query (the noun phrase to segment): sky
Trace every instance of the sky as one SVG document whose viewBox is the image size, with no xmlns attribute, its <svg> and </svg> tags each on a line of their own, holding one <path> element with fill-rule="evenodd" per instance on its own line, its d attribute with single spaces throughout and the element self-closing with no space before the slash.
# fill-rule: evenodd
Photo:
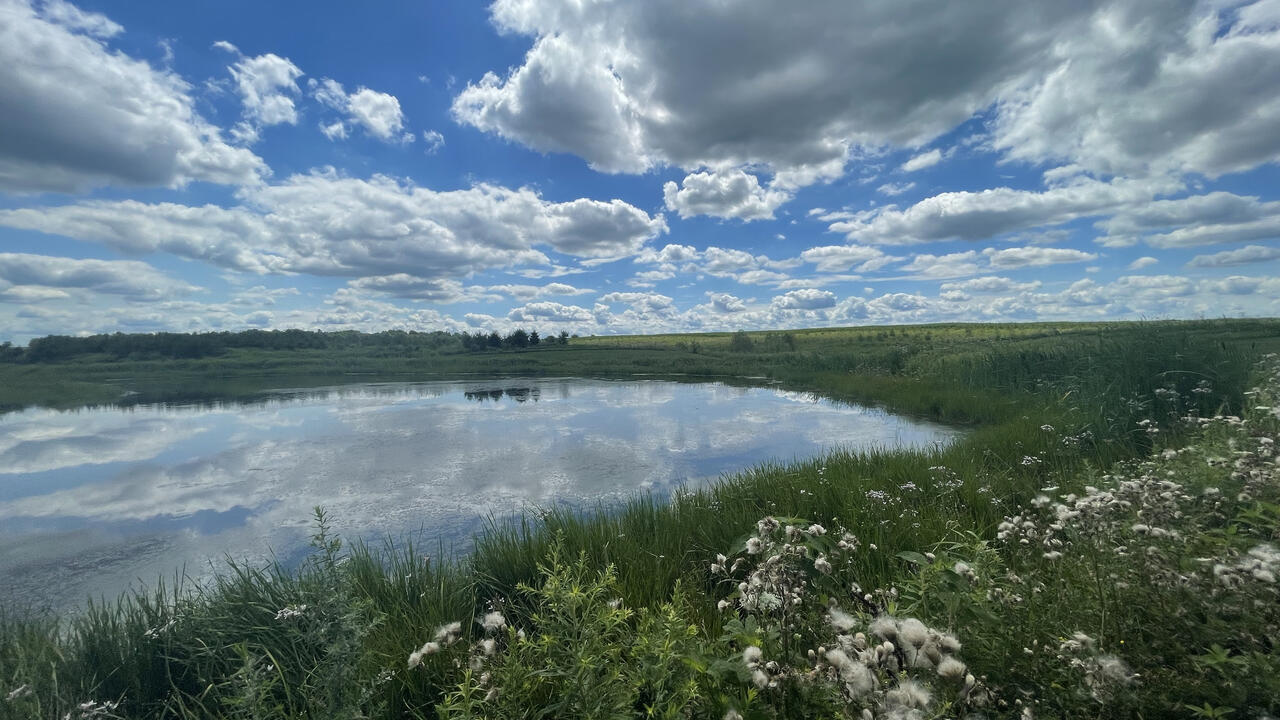
<svg viewBox="0 0 1280 720">
<path fill-rule="evenodd" d="M 0 339 L 20 344 L 42 335 L 267 328 L 644 333 L 911 323 L 1277 316 L 1280 306 L 1280 0 L 1116 0 L 1044 1 L 793 0 L 425 0 L 377 3 L 0 0 Z"/>
</svg>

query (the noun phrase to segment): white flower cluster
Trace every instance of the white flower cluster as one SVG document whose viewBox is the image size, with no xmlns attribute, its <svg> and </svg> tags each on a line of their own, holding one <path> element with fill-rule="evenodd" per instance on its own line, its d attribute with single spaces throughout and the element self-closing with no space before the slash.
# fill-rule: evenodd
<svg viewBox="0 0 1280 720">
<path fill-rule="evenodd" d="M 1156 464 L 1148 463 L 1141 468 L 1146 471 L 1133 478 L 1104 476 L 1104 488 L 1087 486 L 1081 496 L 1070 492 L 1056 502 L 1045 495 L 1039 495 L 1023 513 L 1005 518 L 997 528 L 997 539 L 1007 543 L 1016 543 L 1026 547 L 1039 546 L 1046 560 L 1058 560 L 1071 546 L 1083 543 L 1123 555 L 1129 551 L 1128 542 L 1132 535 L 1152 539 L 1179 539 L 1181 534 L 1175 527 L 1195 498 L 1180 484 L 1156 474 Z"/>
<path fill-rule="evenodd" d="M 772 612 L 783 608 L 801 605 L 810 590 L 805 564 L 810 565 L 818 574 L 829 575 L 836 569 L 827 553 L 820 549 L 815 550 L 815 540 L 827 535 L 827 529 L 819 524 L 782 524 L 771 515 L 757 522 L 757 533 L 746 540 L 745 551 L 748 556 L 758 556 L 764 558 L 737 584 L 736 601 L 738 607 L 747 612 Z M 733 576 L 748 560 L 740 557 L 730 566 L 725 555 L 719 555 L 709 568 L 713 576 Z M 857 549 L 858 539 L 845 531 L 833 545 L 824 540 L 824 546 L 837 549 L 843 554 Z M 734 605 L 728 599 L 717 604 L 722 611 Z"/>
<path fill-rule="evenodd" d="M 148 639 L 152 640 L 156 640 L 170 631 L 177 625 L 177 618 L 172 618 L 162 625 L 150 628 L 143 632 L 143 636 Z"/>
<path fill-rule="evenodd" d="M 307 604 L 301 604 L 297 605 L 289 605 L 279 610 L 275 616 L 275 621 L 288 621 L 298 619 L 304 616 L 307 609 Z"/>
<path fill-rule="evenodd" d="M 424 657 L 437 653 L 442 649 L 451 645 L 461 637 L 462 623 L 456 621 L 438 627 L 433 640 L 427 642 L 408 656 L 408 668 L 412 669 L 420 665 Z"/>
<path fill-rule="evenodd" d="M 119 707 L 119 703 L 115 701 L 98 701 L 90 700 L 79 704 L 73 711 L 64 714 L 63 720 L 102 720 L 119 717 L 114 713 Z"/>
<path fill-rule="evenodd" d="M 846 567 L 860 542 L 846 531 L 830 539 L 821 524 L 781 523 L 769 516 L 757 523 L 757 532 L 746 544 L 744 555 L 729 565 L 726 557 L 718 555 L 711 571 L 717 575 L 731 575 L 745 565 L 746 578 L 739 582 L 730 600 L 720 601 L 721 610 L 733 607 L 755 618 L 764 627 L 776 627 L 784 641 L 779 658 L 769 660 L 759 645 L 745 646 L 740 659 L 750 673 L 751 682 L 759 691 L 772 691 L 789 682 L 826 685 L 842 694 L 854 716 L 865 718 L 923 718 L 927 712 L 945 707 L 977 709 L 993 702 L 991 693 L 958 656 L 962 644 L 953 634 L 931 628 L 917 618 L 899 619 L 883 613 L 874 593 L 864 594 L 852 577 L 825 577 L 839 568 Z M 845 612 L 833 596 L 815 611 L 810 600 L 831 594 L 833 580 L 862 611 Z M 815 647 L 788 655 L 786 637 L 797 641 L 808 637 Z M 956 562 L 955 573 L 973 583 L 979 578 L 967 563 Z M 887 603 L 897 595 L 895 588 L 881 593 Z M 816 617 L 819 627 L 805 621 Z"/>
<path fill-rule="evenodd" d="M 1245 556 L 1232 563 L 1215 563 L 1212 571 L 1215 578 L 1219 583 L 1228 588 L 1238 588 L 1251 581 L 1270 584 L 1274 584 L 1280 571 L 1280 550 L 1270 543 L 1264 543 L 1255 546 L 1249 550 Z"/>
<path fill-rule="evenodd" d="M 477 688 L 487 690 L 484 699 L 487 703 L 499 698 L 500 691 L 498 687 L 490 685 L 492 678 L 491 673 L 485 670 L 485 663 L 499 653 L 502 631 L 508 629 L 508 621 L 500 610 L 491 610 L 474 621 L 481 626 L 486 636 L 470 645 L 468 666 L 476 675 Z M 433 640 L 428 642 L 409 655 L 408 666 L 411 670 L 421 664 L 424 657 L 435 654 L 461 640 L 462 630 L 462 622 L 454 622 L 438 627 Z M 509 634 L 522 642 L 526 637 L 524 630 Z"/>
<path fill-rule="evenodd" d="M 1059 658 L 1067 662 L 1069 666 L 1082 672 L 1085 686 L 1096 701 L 1107 702 L 1120 690 L 1134 684 L 1139 678 L 1124 660 L 1113 654 L 1098 652 L 1096 640 L 1084 633 L 1077 631 L 1069 638 L 1063 640 L 1059 648 Z"/>
<path fill-rule="evenodd" d="M 863 632 L 852 632 L 858 621 L 854 617 L 834 608 L 830 612 L 830 624 L 838 631 L 833 648 L 819 647 L 816 655 L 815 671 L 839 683 L 847 700 L 864 708 L 863 716 L 908 717 L 929 709 L 934 703 L 929 677 L 950 692 L 954 702 L 980 707 L 990 702 L 991 696 L 958 656 L 962 644 L 953 635 L 930 628 L 916 618 L 897 619 L 883 614 L 874 618 Z"/>
</svg>

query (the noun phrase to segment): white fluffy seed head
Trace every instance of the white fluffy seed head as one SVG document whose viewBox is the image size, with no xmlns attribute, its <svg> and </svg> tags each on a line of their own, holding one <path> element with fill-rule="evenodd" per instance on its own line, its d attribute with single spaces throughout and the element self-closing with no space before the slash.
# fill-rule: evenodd
<svg viewBox="0 0 1280 720">
<path fill-rule="evenodd" d="M 856 623 L 856 619 L 838 608 L 831 608 L 828 613 L 830 623 L 835 630 L 840 633 L 846 633 L 852 629 Z"/>
<path fill-rule="evenodd" d="M 845 652 L 839 649 L 833 649 L 826 652 L 825 657 L 826 661 L 840 672 L 843 673 L 847 668 L 852 667 L 855 663 L 849 658 Z"/>
<path fill-rule="evenodd" d="M 964 679 L 967 669 L 964 663 L 952 657 L 945 657 L 937 666 L 937 674 L 947 680 L 956 681 L 961 681 Z"/>
<path fill-rule="evenodd" d="M 954 654 L 959 652 L 962 646 L 959 640 L 954 636 L 948 633 L 943 633 L 939 635 L 938 644 L 943 651 Z"/>
<path fill-rule="evenodd" d="M 854 665 L 846 672 L 841 675 L 851 696 L 860 697 L 870 694 L 877 687 L 877 680 L 872 670 L 865 665 L 860 663 Z"/>
<path fill-rule="evenodd" d="M 412 669 L 421 664 L 423 657 L 433 654 L 439 651 L 441 647 L 439 643 L 433 641 L 426 643 L 417 650 L 410 654 L 408 661 L 408 668 Z"/>
<path fill-rule="evenodd" d="M 885 702 L 887 706 L 923 710 L 928 706 L 931 698 L 929 691 L 925 686 L 911 679 L 902 679 L 894 689 L 885 694 Z"/>
<path fill-rule="evenodd" d="M 899 632 L 903 640 L 907 643 L 917 648 L 922 646 L 928 641 L 928 629 L 920 620 L 913 618 L 908 618 L 900 623 L 899 628 Z"/>
<path fill-rule="evenodd" d="M 898 632 L 898 626 L 897 622 L 893 617 L 886 615 L 882 615 L 875 618 L 870 625 L 869 629 L 872 634 L 876 635 L 885 640 L 893 640 L 897 638 Z"/>
<path fill-rule="evenodd" d="M 461 622 L 451 622 L 436 629 L 435 640 L 448 645 L 458 638 L 461 633 Z"/>
</svg>

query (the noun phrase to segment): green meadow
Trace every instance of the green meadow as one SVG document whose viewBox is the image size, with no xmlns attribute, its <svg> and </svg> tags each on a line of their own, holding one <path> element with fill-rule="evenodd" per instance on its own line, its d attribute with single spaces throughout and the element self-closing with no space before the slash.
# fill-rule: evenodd
<svg viewBox="0 0 1280 720">
<path fill-rule="evenodd" d="M 967 428 L 961 440 L 937 450 L 847 452 L 744 469 L 708 488 L 583 510 L 548 509 L 493 522 L 464 557 L 391 539 L 383 546 L 343 541 L 317 509 L 313 555 L 298 569 L 251 566 L 231 558 L 208 584 L 161 577 L 149 592 L 88 601 L 81 613 L 62 617 L 27 608 L 0 608 L 0 718 L 649 718 L 1263 717 L 1280 713 L 1280 477 L 1275 440 L 1280 434 L 1280 320 L 908 326 L 570 339 L 564 344 L 472 351 L 447 339 L 318 348 L 233 348 L 196 358 L 78 355 L 54 361 L 0 361 L 0 409 L 246 397 L 272 387 L 478 376 L 658 376 L 693 381 L 770 382 Z"/>
</svg>

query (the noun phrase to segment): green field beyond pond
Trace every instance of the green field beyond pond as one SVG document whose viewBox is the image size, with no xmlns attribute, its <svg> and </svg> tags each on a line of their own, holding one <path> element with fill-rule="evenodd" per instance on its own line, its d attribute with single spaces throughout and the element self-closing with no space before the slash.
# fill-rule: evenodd
<svg viewBox="0 0 1280 720">
<path fill-rule="evenodd" d="M 970 428 L 961 440 L 942 449 L 834 454 L 794 463 L 763 465 L 664 501 L 644 497 L 591 512 L 554 510 L 495 525 L 476 539 L 472 554 L 454 559 L 396 542 L 384 548 L 345 544 L 317 517 L 314 555 L 298 570 L 230 563 L 210 585 L 174 583 L 62 618 L 15 608 L 0 609 L 0 718 L 341 718 L 1260 717 L 1280 711 L 1280 487 L 1275 440 L 1280 432 L 1280 320 L 1096 324 L 949 325 L 573 339 L 486 350 L 447 334 L 292 336 L 292 348 L 272 349 L 283 334 L 174 352 L 116 344 L 38 354 L 7 349 L 0 367 L 0 409 L 243 397 L 271 387 L 485 375 L 630 377 L 637 374 L 780 384 Z"/>
</svg>

